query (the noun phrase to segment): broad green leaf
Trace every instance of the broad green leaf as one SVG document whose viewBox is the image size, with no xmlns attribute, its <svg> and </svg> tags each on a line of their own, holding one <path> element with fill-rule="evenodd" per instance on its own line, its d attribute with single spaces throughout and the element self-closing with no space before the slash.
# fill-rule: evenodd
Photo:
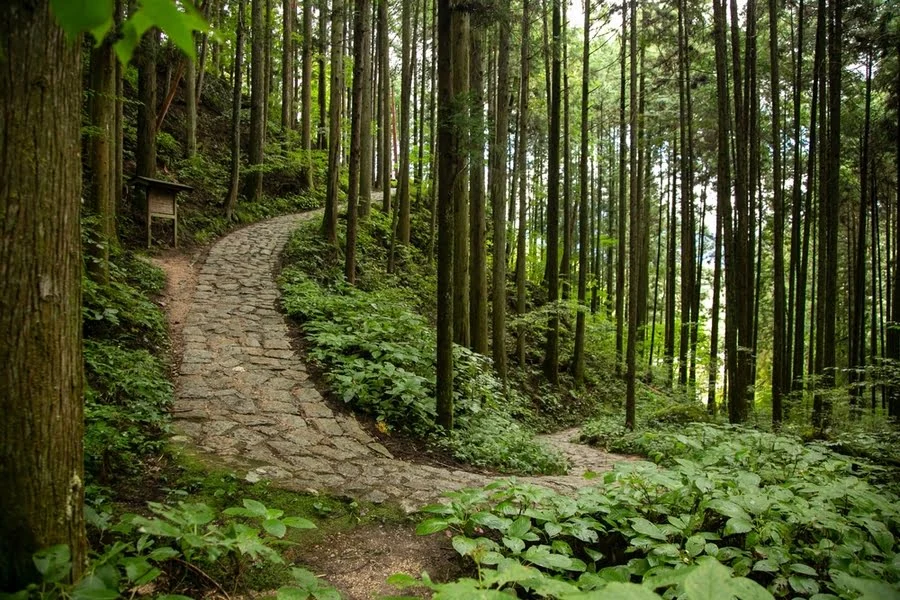
<svg viewBox="0 0 900 600">
<path fill-rule="evenodd" d="M 113 0 L 50 0 L 51 9 L 60 26 L 71 40 L 81 33 L 91 32 L 98 41 L 102 39 L 112 24 Z"/>
<path fill-rule="evenodd" d="M 631 583 L 612 582 L 600 591 L 586 593 L 580 596 L 571 596 L 574 598 L 580 598 L 602 600 L 660 600 L 660 596 L 645 588 L 639 585 Z"/>
<path fill-rule="evenodd" d="M 853 577 L 843 572 L 832 572 L 832 578 L 838 585 L 855 591 L 861 594 L 857 600 L 900 600 L 900 592 L 897 588 L 886 583 L 858 577 Z"/>
<path fill-rule="evenodd" d="M 749 520 L 738 517 L 731 517 L 726 523 L 724 530 L 724 534 L 727 535 L 740 534 L 749 532 L 753 530 L 753 523 Z"/>
<path fill-rule="evenodd" d="M 562 531 L 562 526 L 554 522 L 550 521 L 544 524 L 544 529 L 548 536 L 552 538 L 558 536 Z"/>
<path fill-rule="evenodd" d="M 709 509 L 713 510 L 725 516 L 733 518 L 738 518 L 748 521 L 752 520 L 746 511 L 732 501 L 720 499 L 714 499 L 707 502 L 706 505 Z"/>
<path fill-rule="evenodd" d="M 312 594 L 315 600 L 341 600 L 341 596 L 339 592 L 335 589 L 330 587 L 323 587 L 325 588 L 320 588 L 313 591 Z"/>
<path fill-rule="evenodd" d="M 307 600 L 309 597 L 309 591 L 296 587 L 287 586 L 277 589 L 276 600 Z"/>
<path fill-rule="evenodd" d="M 685 580 L 684 587 L 688 597 L 692 600 L 722 600 L 723 586 L 727 585 L 731 577 L 731 571 L 717 561 L 708 557 L 700 563 L 697 569 L 692 572 Z"/>
<path fill-rule="evenodd" d="M 408 587 L 421 586 L 422 582 L 414 577 L 404 573 L 395 573 L 387 578 L 387 583 L 398 588 L 403 589 Z"/>
<path fill-rule="evenodd" d="M 507 535 L 511 537 L 522 538 L 531 528 L 531 519 L 524 515 L 517 518 L 507 530 Z"/>
<path fill-rule="evenodd" d="M 692 535 L 685 543 L 685 549 L 690 557 L 695 557 L 702 553 L 706 544 L 706 540 L 700 535 Z"/>
<path fill-rule="evenodd" d="M 118 589 L 110 589 L 97 577 L 93 575 L 88 575 L 77 584 L 72 591 L 71 600 L 114 600 L 119 597 L 119 593 Z"/>
<path fill-rule="evenodd" d="M 458 535 L 453 537 L 452 542 L 453 548 L 462 556 L 469 556 L 478 549 L 478 544 L 476 540 L 464 536 Z"/>
<path fill-rule="evenodd" d="M 121 564 L 125 566 L 126 576 L 129 582 L 136 586 L 142 586 L 156 578 L 162 573 L 159 569 L 154 567 L 143 557 L 126 557 L 121 560 Z"/>
<path fill-rule="evenodd" d="M 775 573 L 779 572 L 779 568 L 776 563 L 768 559 L 759 560 L 753 565 L 752 570 L 755 571 Z"/>
<path fill-rule="evenodd" d="M 264 518 L 267 514 L 267 510 L 265 506 L 260 502 L 252 499 L 244 499 L 242 503 L 246 509 L 250 511 L 254 516 Z M 165 1 L 163 0 L 156 0 L 159 1 Z"/>
<path fill-rule="evenodd" d="M 666 541 L 667 537 L 663 531 L 656 525 L 644 518 L 634 518 L 632 521 L 632 528 L 637 532 L 650 538 L 662 541 Z"/>
<path fill-rule="evenodd" d="M 790 576 L 788 579 L 790 586 L 794 591 L 808 596 L 819 592 L 819 586 L 816 580 L 808 577 L 796 576 Z"/>
<path fill-rule="evenodd" d="M 296 529 L 315 529 L 316 525 L 311 521 L 307 519 L 300 517 L 286 517 L 280 520 L 288 527 Z"/>
<path fill-rule="evenodd" d="M 287 528 L 284 523 L 276 519 L 271 519 L 263 522 L 263 528 L 271 535 L 277 538 L 282 538 L 286 533 Z"/>
<path fill-rule="evenodd" d="M 177 538 L 182 536 L 182 531 L 170 523 L 159 519 L 148 519 L 141 517 L 135 517 L 134 522 L 142 533 L 146 533 L 157 536 Z"/>
<path fill-rule="evenodd" d="M 60 582 L 68 576 L 71 569 L 71 555 L 69 547 L 63 544 L 59 544 L 36 552 L 33 556 L 33 562 L 38 572 L 41 574 L 44 581 L 53 583 Z"/>
<path fill-rule="evenodd" d="M 174 549 L 170 547 L 165 546 L 157 548 L 150 552 L 148 556 L 151 560 L 160 561 L 164 561 L 175 557 L 180 555 L 181 553 Z"/>
<path fill-rule="evenodd" d="M 525 549 L 526 544 L 522 539 L 518 538 L 503 537 L 502 542 L 504 546 L 514 553 L 519 553 Z"/>
<path fill-rule="evenodd" d="M 472 515 L 471 520 L 474 523 L 486 527 L 500 531 L 505 531 L 510 526 L 511 522 L 509 519 L 503 518 L 486 511 L 482 511 Z"/>
<path fill-rule="evenodd" d="M 430 535 L 444 530 L 449 527 L 449 522 L 443 519 L 437 518 L 430 518 L 420 523 L 416 528 L 416 535 Z"/>
<path fill-rule="evenodd" d="M 773 595 L 763 587 L 754 581 L 743 577 L 731 579 L 728 583 L 728 590 L 740 600 L 774 600 Z"/>
<path fill-rule="evenodd" d="M 793 563 L 790 567 L 793 572 L 812 577 L 818 577 L 817 571 L 813 568 L 805 564 L 799 563 Z"/>
</svg>

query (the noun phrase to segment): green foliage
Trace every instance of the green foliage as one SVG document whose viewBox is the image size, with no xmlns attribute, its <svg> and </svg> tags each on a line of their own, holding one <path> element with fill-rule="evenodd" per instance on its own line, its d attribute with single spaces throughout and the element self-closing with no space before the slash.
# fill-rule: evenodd
<svg viewBox="0 0 900 600">
<path fill-rule="evenodd" d="M 127 64 L 145 32 L 153 27 L 157 27 L 184 52 L 193 60 L 196 53 L 193 35 L 194 31 L 206 32 L 208 25 L 195 7 L 190 3 L 180 3 L 182 11 L 174 0 L 142 0 L 135 11 L 131 11 L 122 28 L 122 34 L 114 44 L 115 51 L 122 64 Z M 114 3 L 110 0 L 51 0 L 51 7 L 58 22 L 71 39 L 83 33 L 90 33 L 97 42 L 102 41 L 113 25 L 113 13 Z"/>
<path fill-rule="evenodd" d="M 414 311 L 404 289 L 388 288 L 364 291 L 343 283 L 339 269 L 327 259 L 328 254 L 305 251 L 308 246 L 296 240 L 309 232 L 301 230 L 289 246 L 287 258 L 297 263 L 282 274 L 283 303 L 288 314 L 302 322 L 307 338 L 312 344 L 310 356 L 327 367 L 329 382 L 338 396 L 355 407 L 372 415 L 388 429 L 396 429 L 430 438 L 462 460 L 477 465 L 524 472 L 560 472 L 564 466 L 562 459 L 534 441 L 532 433 L 515 423 L 511 413 L 525 403 L 513 393 L 504 401 L 501 384 L 492 373 L 490 360 L 461 348 L 455 348 L 455 406 L 458 430 L 445 438 L 436 426 L 435 387 L 435 333 L 428 321 Z M 306 268 L 332 284 L 323 286 L 304 273 Z"/>
<path fill-rule="evenodd" d="M 299 517 L 286 517 L 281 510 L 268 508 L 258 501 L 245 499 L 241 506 L 227 509 L 218 514 L 206 504 L 180 502 L 174 505 L 149 502 L 150 516 L 126 514 L 113 526 L 110 513 L 101 513 L 89 508 L 85 511 L 87 520 L 108 541 L 102 553 L 93 560 L 85 576 L 79 582 L 67 583 L 72 566 L 69 548 L 62 544 L 35 553 L 34 564 L 44 580 L 10 596 L 17 599 L 36 598 L 86 600 L 112 600 L 122 597 L 134 597 L 144 586 L 168 579 L 167 594 L 158 598 L 187 598 L 172 593 L 214 588 L 223 593 L 226 585 L 233 589 L 239 587 L 248 564 L 282 565 L 285 559 L 274 549 L 283 544 L 288 529 L 310 529 L 315 527 L 314 523 Z M 307 590 L 320 598 L 339 598 L 335 590 L 317 580 L 307 571 L 295 568 L 294 575 L 300 590 Z M 289 598 L 307 598 L 302 595 L 290 595 Z"/>
<path fill-rule="evenodd" d="M 168 429 L 167 411 L 172 399 L 172 386 L 160 361 L 145 350 L 133 350 L 122 348 L 110 342 L 85 340 L 84 345 L 85 374 L 87 382 L 85 393 L 85 436 L 84 440 L 85 468 L 89 475 L 104 482 L 114 475 L 122 475 L 136 472 L 140 467 L 139 459 L 159 451 L 163 445 L 162 436 Z"/>
<path fill-rule="evenodd" d="M 480 579 L 463 583 L 481 589 L 500 589 L 514 581 L 495 579 L 501 569 L 529 570 L 534 580 L 536 570 L 555 587 L 538 589 L 517 579 L 514 584 L 540 596 L 580 597 L 575 593 L 607 588 L 608 582 L 639 583 L 647 590 L 664 590 L 663 597 L 706 598 L 892 598 L 900 594 L 900 555 L 896 537 L 900 534 L 899 497 L 856 476 L 859 466 L 819 445 L 805 446 L 796 439 L 732 427 L 695 424 L 669 432 L 644 432 L 630 437 L 628 449 L 641 450 L 667 465 L 663 467 L 643 462 L 621 464 L 598 486 L 581 490 L 575 499 L 537 486 L 508 482 L 446 494 L 449 501 L 422 509 L 430 516 L 417 527 L 420 534 L 451 531 L 456 550 L 476 563 Z"/>
<path fill-rule="evenodd" d="M 114 339 L 131 347 L 145 347 L 158 348 L 165 344 L 166 336 L 165 316 L 158 306 L 148 299 L 147 295 L 159 293 L 164 285 L 164 273 L 138 256 L 111 248 L 109 267 L 109 285 L 102 285 L 92 280 L 85 273 L 82 279 L 82 310 L 84 337 Z M 83 244 L 96 244 L 90 222 L 85 222 L 83 228 Z M 86 253 L 85 260 L 95 260 Z"/>
</svg>

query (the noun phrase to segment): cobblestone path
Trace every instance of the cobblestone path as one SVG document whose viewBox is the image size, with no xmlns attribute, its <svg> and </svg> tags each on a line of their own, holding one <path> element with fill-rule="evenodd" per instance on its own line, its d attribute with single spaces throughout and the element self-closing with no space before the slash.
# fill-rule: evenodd
<svg viewBox="0 0 900 600">
<path fill-rule="evenodd" d="M 176 381 L 176 401 L 173 411 L 177 433 L 173 441 L 191 444 L 202 453 L 218 457 L 249 480 L 268 479 L 287 489 L 326 491 L 378 503 L 392 500 L 410 511 L 438 497 L 442 491 L 482 485 L 493 479 L 480 474 L 440 468 L 397 459 L 361 427 L 355 418 L 332 412 L 310 380 L 305 365 L 291 348 L 288 325 L 278 308 L 278 290 L 273 278 L 279 253 L 297 224 L 319 212 L 275 218 L 241 229 L 220 240 L 211 249 L 199 273 L 197 285 L 183 329 L 183 355 Z M 568 442 L 573 432 L 563 432 L 544 438 L 566 454 L 574 466 L 569 476 L 520 478 L 566 491 L 589 484 L 583 475 L 584 470 L 607 471 L 618 457 Z"/>
</svg>

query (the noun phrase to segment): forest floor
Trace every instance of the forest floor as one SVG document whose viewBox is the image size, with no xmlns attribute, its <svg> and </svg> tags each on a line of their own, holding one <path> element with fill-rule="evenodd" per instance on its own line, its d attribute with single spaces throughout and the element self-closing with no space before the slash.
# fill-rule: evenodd
<svg viewBox="0 0 900 600">
<path fill-rule="evenodd" d="M 329 398 L 326 389 L 318 389 L 298 348 L 295 333 L 280 310 L 276 276 L 281 250 L 299 223 L 322 213 L 316 212 L 279 217 L 240 229 L 219 240 L 206 251 L 164 253 L 153 261 L 167 272 L 167 287 L 162 301 L 170 321 L 176 396 L 172 413 L 176 434 L 171 440 L 210 464 L 229 467 L 249 482 L 267 480 L 281 488 L 303 493 L 324 493 L 375 504 L 392 503 L 410 514 L 448 490 L 482 486 L 502 476 L 417 461 L 405 451 L 403 460 L 394 456 L 380 433 Z M 416 574 L 426 569 L 434 576 L 451 576 L 457 567 L 448 540 L 435 536 L 419 538 L 408 524 L 385 524 L 338 532 L 293 558 L 309 565 L 352 598 L 368 598 L 392 591 L 383 582 L 390 574 L 401 571 Z M 571 491 L 591 484 L 584 474 L 609 471 L 615 462 L 631 459 L 572 442 L 577 428 L 539 437 L 567 457 L 571 466 L 569 475 L 517 478 L 563 491 Z"/>
</svg>

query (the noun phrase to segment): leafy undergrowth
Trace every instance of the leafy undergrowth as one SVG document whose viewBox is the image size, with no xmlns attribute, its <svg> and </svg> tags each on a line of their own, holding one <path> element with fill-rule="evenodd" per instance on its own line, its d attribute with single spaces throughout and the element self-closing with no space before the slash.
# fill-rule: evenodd
<svg viewBox="0 0 900 600">
<path fill-rule="evenodd" d="M 479 579 L 456 582 L 459 588 L 443 589 L 441 598 L 467 597 L 458 590 L 523 588 L 540 597 L 578 598 L 580 593 L 603 589 L 603 598 L 651 598 L 654 590 L 666 598 L 708 599 L 805 598 L 887 599 L 900 597 L 900 555 L 895 537 L 900 533 L 900 498 L 886 487 L 870 484 L 862 475 L 874 467 L 863 467 L 821 445 L 805 445 L 794 438 L 729 426 L 694 424 L 670 431 L 647 431 L 628 435 L 620 442 L 608 437 L 607 448 L 644 453 L 659 464 L 645 462 L 620 465 L 604 476 L 602 485 L 582 490 L 574 499 L 540 487 L 507 482 L 447 495 L 450 503 L 425 507 L 432 516 L 418 526 L 421 534 L 452 530 L 457 551 L 479 565 Z"/>
<path fill-rule="evenodd" d="M 504 395 L 501 382 L 494 376 L 489 360 L 462 347 L 455 347 L 454 397 L 456 430 L 445 436 L 435 423 L 435 359 L 436 335 L 428 320 L 417 311 L 417 300 L 401 282 L 400 277 L 386 274 L 379 267 L 377 245 L 364 243 L 359 252 L 362 263 L 359 288 L 347 285 L 329 255 L 335 254 L 317 236 L 317 223 L 306 223 L 293 235 L 286 252 L 287 267 L 281 277 L 284 306 L 289 315 L 299 320 L 311 345 L 310 356 L 326 367 L 328 380 L 338 398 L 377 419 L 384 430 L 397 430 L 419 436 L 450 452 L 457 459 L 473 465 L 521 473 L 559 473 L 565 469 L 562 457 L 533 440 L 533 433 L 517 420 L 527 412 L 525 398 L 511 389 Z M 423 257 L 408 256 L 408 264 L 425 265 Z M 373 230 L 378 231 L 377 217 L 373 215 Z M 424 280 L 426 276 L 420 271 L 412 271 Z M 404 278 L 415 277 L 407 269 Z M 414 255 L 414 247 L 403 251 Z"/>
</svg>

